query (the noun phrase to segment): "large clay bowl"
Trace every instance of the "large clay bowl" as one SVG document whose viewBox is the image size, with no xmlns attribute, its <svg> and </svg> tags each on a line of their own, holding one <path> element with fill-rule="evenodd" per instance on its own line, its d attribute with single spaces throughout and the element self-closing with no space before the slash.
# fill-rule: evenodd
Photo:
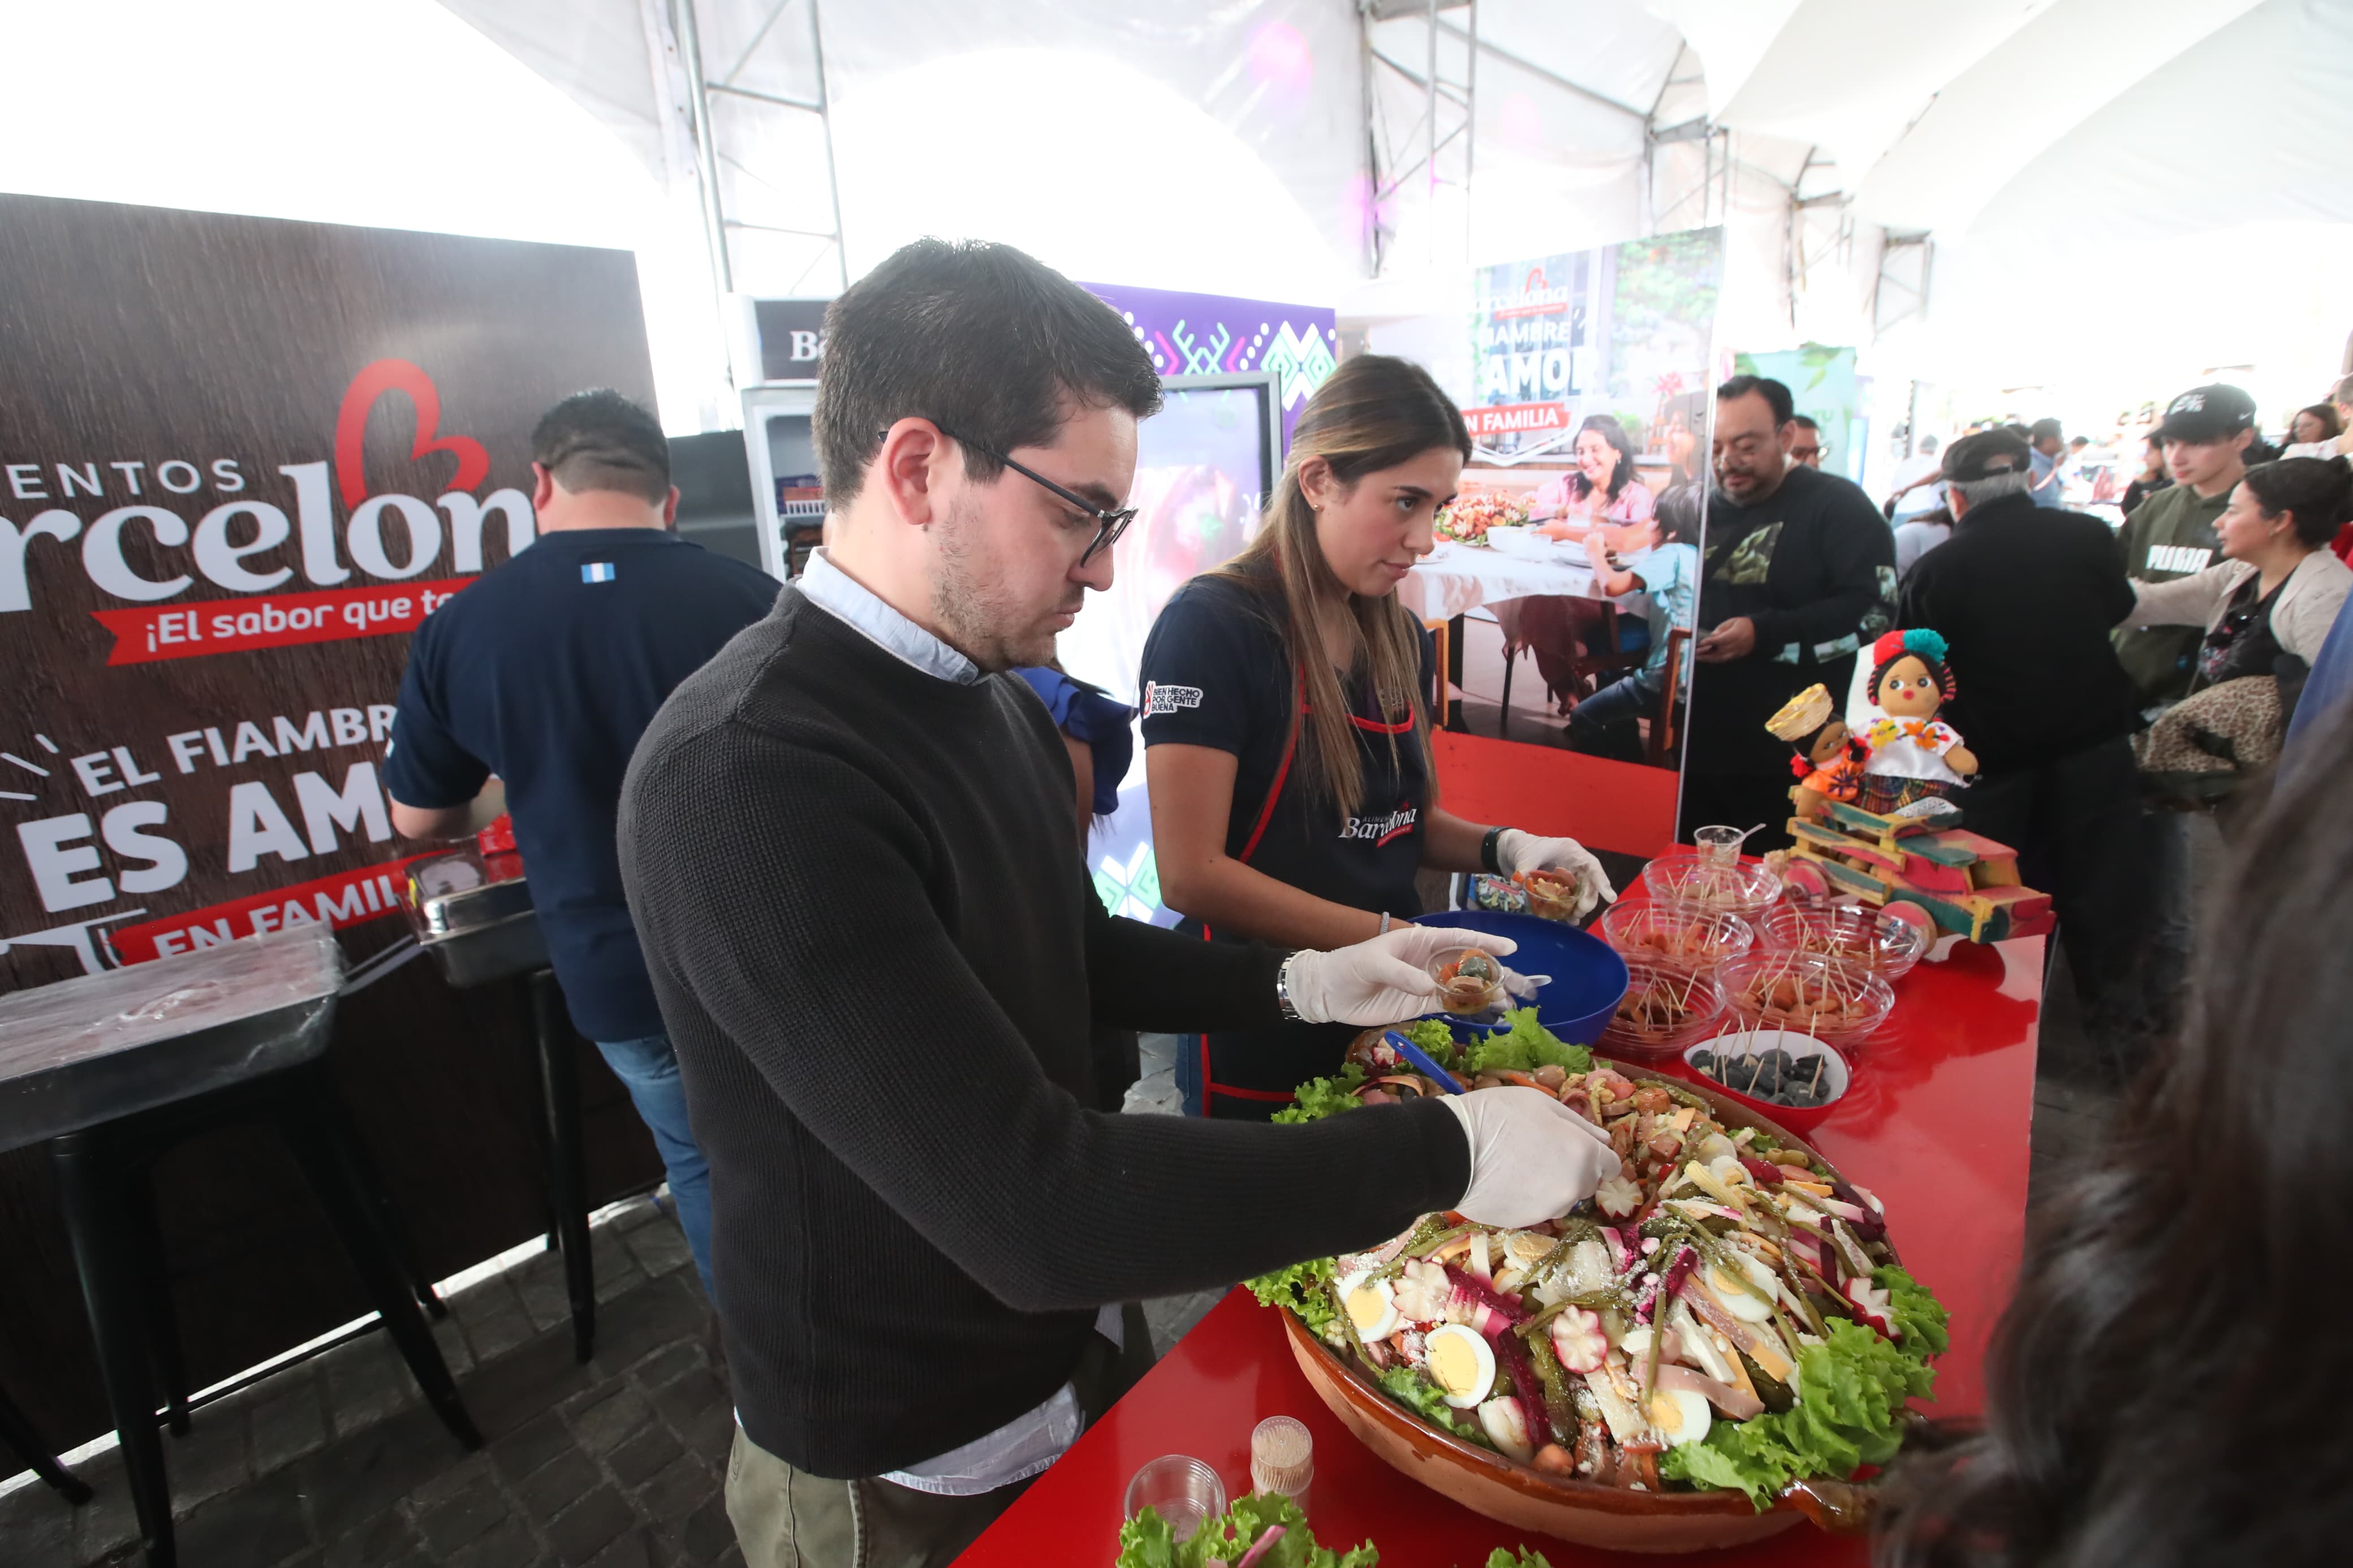
<svg viewBox="0 0 2353 1568">
<path fill-rule="evenodd" d="M 1810 1491 L 1788 1496 L 1761 1514 L 1738 1492 L 1641 1493 L 1540 1472 L 1431 1428 L 1409 1415 L 1286 1311 L 1282 1314 L 1292 1351 L 1307 1380 L 1333 1412 L 1374 1453 L 1405 1475 L 1482 1515 L 1582 1545 L 1640 1552 L 1672 1553 L 1742 1545 L 1778 1532 L 1808 1518 L 1827 1528 L 1855 1529 L 1866 1522 L 1868 1509 L 1853 1507 L 1852 1488 L 1823 1487 L 1835 1502 Z M 1677 1085 L 1706 1100 L 1726 1129 L 1753 1126 L 1820 1158 L 1819 1152 L 1780 1125 L 1702 1084 L 1676 1079 Z M 1632 1077 L 1662 1077 L 1653 1068 L 1595 1058 Z"/>
</svg>

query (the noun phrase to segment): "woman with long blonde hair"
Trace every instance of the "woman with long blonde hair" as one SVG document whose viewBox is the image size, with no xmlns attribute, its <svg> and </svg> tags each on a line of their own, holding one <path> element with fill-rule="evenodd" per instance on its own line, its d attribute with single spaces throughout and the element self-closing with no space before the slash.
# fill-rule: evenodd
<svg viewBox="0 0 2353 1568">
<path fill-rule="evenodd" d="M 1400 359 L 1366 354 L 1344 363 L 1312 397 L 1297 423 L 1287 464 L 1252 542 L 1232 563 L 1194 579 L 1170 599 L 1147 640 L 1142 668 L 1147 773 L 1162 901 L 1207 939 L 1321 948 L 1364 941 L 1419 914 L 1417 870 L 1518 872 L 1546 866 L 1577 873 L 1592 900 L 1613 895 L 1599 863 L 1576 842 L 1469 822 L 1439 805 L 1428 736 L 1435 678 L 1428 633 L 1396 600 L 1397 586 L 1432 545 L 1435 512 L 1451 499 L 1472 443 L 1460 413 L 1424 369 Z M 1189 1112 L 1261 1121 L 1280 1108 L 1298 1082 L 1336 1070 L 1354 1029 L 1293 1024 L 1198 1037 L 1178 1061 Z"/>
</svg>

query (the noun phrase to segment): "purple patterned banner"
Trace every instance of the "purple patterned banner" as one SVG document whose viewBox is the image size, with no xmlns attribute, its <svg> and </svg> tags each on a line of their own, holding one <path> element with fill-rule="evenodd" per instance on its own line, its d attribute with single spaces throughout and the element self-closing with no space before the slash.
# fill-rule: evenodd
<svg viewBox="0 0 2353 1568">
<path fill-rule="evenodd" d="M 1090 283 L 1084 286 L 1122 312 L 1164 376 L 1230 374 L 1264 370 L 1275 372 L 1281 380 L 1284 444 L 1308 395 L 1336 368 L 1336 328 L 1335 309 L 1113 285 Z"/>
</svg>

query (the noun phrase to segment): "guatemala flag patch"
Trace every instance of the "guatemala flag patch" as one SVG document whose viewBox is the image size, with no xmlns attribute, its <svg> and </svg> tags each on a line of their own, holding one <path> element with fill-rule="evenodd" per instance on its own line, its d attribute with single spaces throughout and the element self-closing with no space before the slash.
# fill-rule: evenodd
<svg viewBox="0 0 2353 1568">
<path fill-rule="evenodd" d="M 615 568 L 611 563 L 590 563 L 582 564 L 581 573 L 583 582 L 588 584 L 609 582 L 615 579 Z"/>
</svg>

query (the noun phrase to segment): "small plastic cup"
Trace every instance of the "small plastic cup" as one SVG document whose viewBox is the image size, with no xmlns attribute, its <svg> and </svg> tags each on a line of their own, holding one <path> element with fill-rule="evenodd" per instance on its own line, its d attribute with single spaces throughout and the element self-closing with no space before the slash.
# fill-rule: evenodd
<svg viewBox="0 0 2353 1568">
<path fill-rule="evenodd" d="M 1502 961 L 1481 948 L 1466 948 L 1444 952 L 1432 960 L 1427 971 L 1438 984 L 1446 1012 L 1471 1018 L 1501 1005 L 1506 1000 Z"/>
<path fill-rule="evenodd" d="M 1559 923 L 1575 923 L 1580 894 L 1580 881 L 1574 873 L 1540 868 L 1521 873 L 1516 879 L 1526 894 L 1529 911 L 1540 918 Z"/>
<path fill-rule="evenodd" d="M 1747 834 L 1743 830 L 1726 826 L 1712 825 L 1696 828 L 1692 837 L 1707 864 L 1727 866 L 1736 863 L 1740 857 L 1740 847 Z"/>
<path fill-rule="evenodd" d="M 1216 1471 L 1204 1462 L 1184 1455 L 1167 1455 L 1146 1463 L 1132 1478 L 1124 1498 L 1124 1517 L 1133 1521 L 1148 1506 L 1168 1525 L 1176 1542 L 1186 1542 L 1207 1522 L 1226 1513 L 1228 1504 L 1224 1487 Z"/>
</svg>

